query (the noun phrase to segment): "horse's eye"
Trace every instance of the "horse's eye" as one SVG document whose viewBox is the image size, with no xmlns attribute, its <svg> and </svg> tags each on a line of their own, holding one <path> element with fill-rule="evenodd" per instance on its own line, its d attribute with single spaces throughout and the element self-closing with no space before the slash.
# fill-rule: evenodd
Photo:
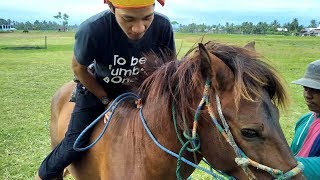
<svg viewBox="0 0 320 180">
<path fill-rule="evenodd" d="M 254 138 L 259 137 L 259 133 L 255 130 L 251 129 L 242 129 L 241 132 L 242 135 L 247 138 Z"/>
</svg>

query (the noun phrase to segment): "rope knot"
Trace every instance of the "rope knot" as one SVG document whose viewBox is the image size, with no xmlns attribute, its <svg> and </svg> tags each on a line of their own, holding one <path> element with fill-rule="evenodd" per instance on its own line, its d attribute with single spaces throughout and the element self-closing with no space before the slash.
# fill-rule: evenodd
<svg viewBox="0 0 320 180">
<path fill-rule="evenodd" d="M 248 158 L 243 157 L 239 158 L 241 157 L 237 157 L 236 159 L 235 157 L 235 161 L 239 166 L 246 167 L 250 164 L 250 162 Z"/>
<path fill-rule="evenodd" d="M 295 176 L 300 173 L 303 172 L 304 168 L 304 165 L 300 162 L 298 162 L 297 166 L 291 170 L 283 174 L 276 176 L 276 179 L 279 180 L 286 180 L 292 178 L 294 176 Z"/>
</svg>

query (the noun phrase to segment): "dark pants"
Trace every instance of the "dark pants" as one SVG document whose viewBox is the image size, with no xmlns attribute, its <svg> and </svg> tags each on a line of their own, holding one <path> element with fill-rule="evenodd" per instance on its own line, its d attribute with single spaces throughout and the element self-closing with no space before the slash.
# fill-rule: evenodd
<svg viewBox="0 0 320 180">
<path fill-rule="evenodd" d="M 66 167 L 74 161 L 82 157 L 83 152 L 78 152 L 73 149 L 73 145 L 76 139 L 83 130 L 105 110 L 105 108 L 98 98 L 97 98 L 87 90 L 83 88 L 83 86 L 79 83 L 77 87 L 76 104 L 72 114 L 69 126 L 64 138 L 55 148 L 45 159 L 42 163 L 39 169 L 39 175 L 41 179 L 52 179 L 57 177 L 61 175 L 65 167 Z M 82 140 L 79 144 L 82 148 L 87 144 L 90 136 L 90 131 Z"/>
</svg>

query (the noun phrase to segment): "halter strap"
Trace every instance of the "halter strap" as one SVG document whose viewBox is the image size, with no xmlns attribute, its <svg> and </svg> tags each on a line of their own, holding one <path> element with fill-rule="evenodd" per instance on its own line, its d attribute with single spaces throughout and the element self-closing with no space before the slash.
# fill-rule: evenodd
<svg viewBox="0 0 320 180">
<path fill-rule="evenodd" d="M 203 97 L 198 107 L 196 114 L 199 114 L 200 110 L 199 107 L 203 107 L 203 104 L 206 104 L 210 116 L 213 123 L 229 144 L 230 144 L 234 151 L 237 157 L 235 158 L 235 162 L 242 168 L 249 178 L 250 179 L 256 179 L 255 175 L 254 175 L 248 167 L 250 165 L 267 172 L 277 179 L 288 179 L 302 172 L 304 168 L 303 164 L 299 161 L 296 167 L 286 173 L 278 169 L 274 169 L 267 166 L 261 164 L 252 160 L 248 157 L 245 154 L 236 144 L 234 139 L 227 122 L 226 121 L 224 115 L 223 117 L 222 109 L 220 101 L 220 99 L 217 93 L 215 94 L 215 98 L 217 110 L 221 121 L 222 121 L 223 129 L 221 126 L 218 122 L 214 115 L 212 107 L 210 104 L 208 95 L 209 89 L 211 82 L 207 79 L 203 95 Z"/>
</svg>

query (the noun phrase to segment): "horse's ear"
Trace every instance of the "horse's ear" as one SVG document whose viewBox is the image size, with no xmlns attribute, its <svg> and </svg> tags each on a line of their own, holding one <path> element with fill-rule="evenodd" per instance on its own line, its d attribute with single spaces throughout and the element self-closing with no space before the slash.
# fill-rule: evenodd
<svg viewBox="0 0 320 180">
<path fill-rule="evenodd" d="M 205 47 L 202 43 L 199 43 L 199 49 L 201 61 L 201 71 L 202 75 L 204 78 L 205 79 L 211 78 L 212 76 L 212 69 L 210 68 L 211 66 L 210 56 L 209 53 Z"/>
<path fill-rule="evenodd" d="M 233 87 L 234 83 L 234 76 L 231 70 L 223 61 L 213 54 L 207 51 L 207 50 L 204 45 L 200 43 L 199 46 L 200 55 L 201 61 L 201 71 L 203 78 L 208 79 L 208 78 L 212 81 L 212 85 L 216 87 L 216 89 L 223 91 L 228 90 L 229 90 Z"/>
<path fill-rule="evenodd" d="M 243 47 L 249 50 L 255 51 L 255 41 L 252 41 L 248 43 Z"/>
</svg>

